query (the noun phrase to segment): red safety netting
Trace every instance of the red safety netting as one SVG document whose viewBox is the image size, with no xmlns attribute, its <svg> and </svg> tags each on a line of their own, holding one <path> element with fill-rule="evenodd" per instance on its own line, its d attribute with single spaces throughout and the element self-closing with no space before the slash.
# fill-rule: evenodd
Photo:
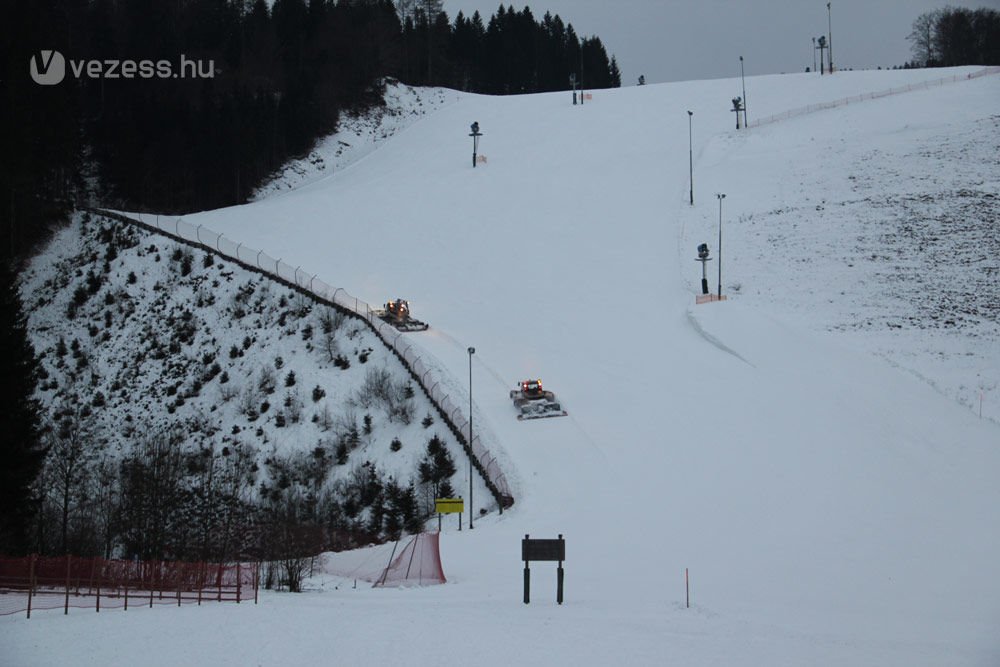
<svg viewBox="0 0 1000 667">
<path fill-rule="evenodd" d="M 374 586 L 379 587 L 400 587 L 442 584 L 446 582 L 439 551 L 439 532 L 416 534 L 384 570 L 381 576 Z"/>
<path fill-rule="evenodd" d="M 320 569 L 324 573 L 355 580 L 367 581 L 378 587 L 424 586 L 445 583 L 446 579 L 441 564 L 438 533 L 423 533 L 411 537 L 404 546 L 401 542 L 381 544 L 342 552 L 323 553 Z"/>
<path fill-rule="evenodd" d="M 191 563 L 187 562 L 106 560 L 101 558 L 53 557 L 32 556 L 18 559 L 0 558 L 0 616 L 40 609 L 100 608 L 122 608 L 170 604 L 256 600 L 259 568 L 256 564 Z"/>
</svg>

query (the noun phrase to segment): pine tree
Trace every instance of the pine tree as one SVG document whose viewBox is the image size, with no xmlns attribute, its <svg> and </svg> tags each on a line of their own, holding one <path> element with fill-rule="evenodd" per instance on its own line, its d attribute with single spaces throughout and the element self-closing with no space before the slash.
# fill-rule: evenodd
<svg viewBox="0 0 1000 667">
<path fill-rule="evenodd" d="M 0 385 L 0 432 L 4 433 L 0 441 L 0 552 L 11 555 L 25 553 L 28 546 L 27 532 L 35 507 L 32 486 L 41 469 L 44 457 L 39 424 L 39 406 L 34 397 L 37 380 L 37 361 L 34 350 L 28 338 L 26 323 L 16 282 L 16 275 L 4 261 L 0 267 L 0 351 L 0 376 L 5 379 Z"/>
</svg>

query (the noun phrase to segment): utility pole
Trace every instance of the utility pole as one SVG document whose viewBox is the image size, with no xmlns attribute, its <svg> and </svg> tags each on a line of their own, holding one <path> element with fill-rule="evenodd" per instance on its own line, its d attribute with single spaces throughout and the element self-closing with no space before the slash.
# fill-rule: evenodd
<svg viewBox="0 0 1000 667">
<path fill-rule="evenodd" d="M 694 205 L 693 188 L 693 151 L 692 128 L 692 122 L 693 112 L 689 110 L 687 112 L 689 116 L 689 161 L 690 183 L 690 205 Z"/>
<path fill-rule="evenodd" d="M 718 296 L 721 300 L 722 292 L 721 284 L 722 248 L 722 202 L 726 195 L 720 192 L 717 196 L 719 203 L 719 225 L 718 248 Z"/>
<path fill-rule="evenodd" d="M 743 107 L 744 124 L 744 128 L 748 128 L 747 121 L 747 102 L 745 85 L 744 70 L 744 60 L 742 54 L 739 58 L 740 62 L 741 72 L 741 78 L 743 95 L 742 99 Z"/>
<path fill-rule="evenodd" d="M 832 75 L 834 68 L 832 52 L 832 17 L 831 2 L 827 2 L 828 14 L 828 32 L 829 36 L 828 41 L 829 71 Z"/>
<path fill-rule="evenodd" d="M 473 420 L 473 414 L 472 409 L 473 405 L 472 396 L 472 356 L 475 352 L 475 348 L 470 346 L 467 350 L 469 355 L 469 387 L 470 403 L 469 426 L 469 529 L 473 530 L 473 469 L 472 465 L 473 453 L 473 430 L 472 426 Z"/>
</svg>

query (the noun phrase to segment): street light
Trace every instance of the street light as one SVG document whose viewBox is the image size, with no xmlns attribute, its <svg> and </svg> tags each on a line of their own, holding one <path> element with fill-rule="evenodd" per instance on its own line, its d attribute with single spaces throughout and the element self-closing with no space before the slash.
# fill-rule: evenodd
<svg viewBox="0 0 1000 667">
<path fill-rule="evenodd" d="M 721 282 L 722 249 L 722 201 L 727 195 L 720 193 L 716 195 L 719 201 L 719 229 L 718 252 L 718 296 L 721 300 L 722 293 Z"/>
<path fill-rule="evenodd" d="M 477 159 L 478 141 L 480 136 L 482 136 L 479 130 L 479 126 L 478 122 L 473 122 L 471 125 L 471 132 L 469 136 L 473 137 L 474 142 L 473 155 L 473 167 L 476 168 Z"/>
<path fill-rule="evenodd" d="M 689 116 L 689 160 L 690 182 L 690 205 L 694 205 L 693 190 L 693 152 L 692 129 L 692 122 L 693 112 L 689 110 L 687 112 Z"/>
<path fill-rule="evenodd" d="M 834 67 L 832 53 L 832 19 L 831 2 L 827 2 L 828 14 L 828 32 L 829 36 L 828 40 L 829 72 L 831 75 L 834 71 Z"/>
<path fill-rule="evenodd" d="M 473 454 L 473 430 L 472 425 L 473 421 L 472 406 L 473 408 L 472 393 L 472 356 L 475 352 L 475 348 L 470 346 L 467 350 L 469 357 L 469 392 L 470 402 L 469 425 L 469 524 L 469 529 L 473 530 L 473 468 L 472 464 Z"/>
<path fill-rule="evenodd" d="M 817 68 L 816 59 L 816 39 L 814 36 L 812 39 L 813 50 L 814 62 L 813 67 L 813 71 L 814 73 Z"/>
<path fill-rule="evenodd" d="M 743 106 L 744 124 L 744 128 L 748 128 L 747 121 L 747 115 L 746 111 L 747 104 L 747 100 L 745 88 L 744 67 L 744 60 L 742 55 L 739 57 L 741 69 L 741 78 L 743 94 Z"/>
</svg>

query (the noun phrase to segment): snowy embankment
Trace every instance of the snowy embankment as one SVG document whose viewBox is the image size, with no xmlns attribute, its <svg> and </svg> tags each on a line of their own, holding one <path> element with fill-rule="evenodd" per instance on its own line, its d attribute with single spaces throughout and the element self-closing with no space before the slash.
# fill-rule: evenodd
<svg viewBox="0 0 1000 667">
<path fill-rule="evenodd" d="M 60 424 L 45 474 L 55 474 L 72 452 L 61 432 L 69 425 L 89 447 L 81 461 L 72 493 L 74 512 L 84 517 L 95 494 L 85 488 L 99 473 L 114 476 L 124 460 L 143 460 L 148 448 L 165 441 L 182 455 L 186 472 L 177 484 L 198 496 L 211 492 L 213 477 L 233 477 L 239 501 L 262 509 L 270 500 L 313 497 L 321 507 L 354 503 L 356 509 L 340 516 L 345 533 L 358 540 L 383 532 L 370 529 L 371 503 L 357 503 L 356 488 L 371 477 L 414 489 L 423 516 L 433 507 L 433 492 L 421 482 L 420 465 L 428 456 L 428 442 L 436 437 L 456 462 L 465 458 L 461 446 L 402 364 L 367 325 L 228 259 L 108 218 L 83 214 L 59 234 L 24 272 L 22 286 L 30 311 L 28 326 L 43 369 L 38 396 L 48 421 Z M 43 485 L 58 502 L 58 485 Z M 127 496 L 123 480 L 113 493 Z M 180 503 L 169 511 L 177 514 L 188 508 Z M 488 493 L 477 476 L 480 493 Z"/>
<path fill-rule="evenodd" d="M 165 610 L 143 615 L 2 620 L 0 635 L 19 664 L 44 664 L 72 655 L 103 664 L 123 653 L 121 641 L 167 662 L 289 664 L 332 659 L 344 663 L 606 664 L 769 665 L 994 665 L 1000 660 L 1000 538 L 993 520 L 1000 505 L 1000 425 L 979 417 L 942 374 L 938 341 L 995 364 L 996 312 L 985 302 L 957 326 L 932 329 L 932 313 L 915 308 L 907 279 L 888 297 L 894 316 L 921 318 L 922 326 L 888 328 L 869 340 L 861 318 L 875 291 L 867 280 L 913 261 L 934 267 L 927 294 L 965 280 L 967 270 L 989 276 L 981 292 L 999 288 L 989 263 L 946 264 L 918 245 L 896 252 L 869 251 L 870 241 L 892 231 L 908 197 L 952 192 L 956 186 L 995 195 L 996 158 L 977 145 L 998 143 L 994 114 L 1000 79 L 994 76 L 841 108 L 736 134 L 727 102 L 741 90 L 738 79 L 681 83 L 595 92 L 591 105 L 573 107 L 565 94 L 497 98 L 468 95 L 430 115 L 351 167 L 274 199 L 188 217 L 191 221 L 286 258 L 377 303 L 393 295 L 407 298 L 432 330 L 411 336 L 463 388 L 472 356 L 474 416 L 510 460 L 518 494 L 513 510 L 478 521 L 473 532 L 446 526 L 440 543 L 448 585 L 418 590 L 371 590 L 324 578 L 303 597 L 266 595 L 259 607 Z M 914 70 L 747 78 L 752 117 L 940 77 L 948 72 Z M 519 541 L 525 535 L 567 538 L 566 604 L 554 605 L 554 566 L 533 564 L 533 603 L 522 605 Z M 541 376 L 571 414 L 564 418 L 518 423 L 506 390 L 526 376 Z M 693 306 L 700 275 L 693 248 L 704 240 L 717 253 L 718 192 L 724 192 L 723 303 Z M 488 164 L 472 170 L 467 127 L 478 120 Z M 694 111 L 695 206 L 688 204 L 688 110 Z M 992 232 L 949 206 L 987 244 Z M 685 608 L 684 569 L 691 571 L 691 609 Z M 935 379 L 935 388 L 894 364 Z M 963 160 L 981 162 L 964 174 Z"/>
<path fill-rule="evenodd" d="M 305 157 L 289 161 L 264 185 L 257 190 L 251 199 L 262 200 L 329 176 L 363 158 L 398 132 L 408 127 L 425 115 L 460 99 L 459 94 L 452 90 L 440 88 L 416 88 L 389 80 L 386 86 L 384 97 L 385 105 L 371 109 L 359 114 L 346 114 L 340 119 L 337 132 L 319 141 Z"/>
</svg>

